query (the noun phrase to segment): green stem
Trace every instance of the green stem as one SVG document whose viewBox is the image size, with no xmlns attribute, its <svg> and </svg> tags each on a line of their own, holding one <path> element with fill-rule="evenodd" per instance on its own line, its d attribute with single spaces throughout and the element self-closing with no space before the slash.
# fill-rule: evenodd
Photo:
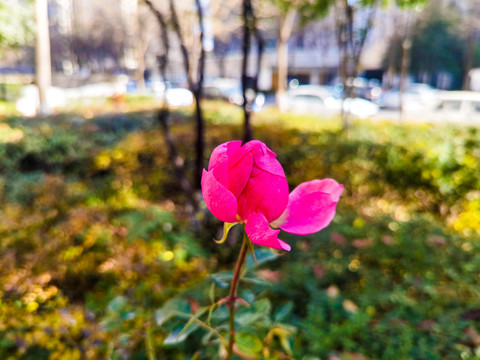
<svg viewBox="0 0 480 360">
<path fill-rule="evenodd" d="M 228 345 L 227 352 L 227 360 L 231 360 L 233 352 L 233 345 L 235 341 L 235 325 L 234 321 L 235 313 L 235 305 L 237 294 L 237 289 L 241 270 L 245 261 L 248 249 L 248 239 L 246 233 L 244 236 L 242 246 L 237 260 L 232 279 L 229 296 L 229 328 L 230 332 Z"/>
<path fill-rule="evenodd" d="M 146 347 L 147 359 L 150 360 L 156 360 L 155 351 L 153 343 L 152 334 L 151 324 L 152 323 L 148 322 L 146 328 Z"/>
</svg>

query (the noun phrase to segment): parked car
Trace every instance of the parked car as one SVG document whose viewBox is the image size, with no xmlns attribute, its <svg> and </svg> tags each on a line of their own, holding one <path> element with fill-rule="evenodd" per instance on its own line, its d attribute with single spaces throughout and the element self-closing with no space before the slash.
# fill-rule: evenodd
<svg viewBox="0 0 480 360">
<path fill-rule="evenodd" d="M 409 112 L 431 110 L 437 106 L 438 102 L 437 96 L 438 94 L 438 90 L 426 84 L 420 83 L 412 83 L 407 86 L 406 90 L 403 94 L 403 110 Z M 398 89 L 392 89 L 394 90 L 384 91 L 381 96 L 377 99 L 376 103 L 380 105 L 383 108 L 391 110 L 398 110 L 400 107 L 400 93 Z"/>
<path fill-rule="evenodd" d="M 438 94 L 438 106 L 431 112 L 430 119 L 431 122 L 451 122 L 471 124 L 477 123 L 476 124 L 480 125 L 480 92 L 466 91 L 445 91 Z"/>
<path fill-rule="evenodd" d="M 288 91 L 287 96 L 287 110 L 298 113 L 309 113 L 330 116 L 335 115 L 340 113 L 343 105 L 343 109 L 349 112 L 353 115 L 360 118 L 367 118 L 375 114 L 379 111 L 379 107 L 371 101 L 359 98 L 349 98 L 342 101 L 342 94 L 336 90 L 331 86 L 311 85 L 301 85 L 294 89 Z"/>
<path fill-rule="evenodd" d="M 209 99 L 222 99 L 234 104 L 241 106 L 243 103 L 243 93 L 239 81 L 233 79 L 217 78 L 205 82 L 203 89 L 204 96 Z M 246 95 L 248 100 L 253 100 L 254 95 L 255 99 L 253 109 L 255 111 L 260 110 L 263 106 L 265 102 L 265 98 L 264 94 L 260 92 L 255 95 L 254 90 L 248 89 Z"/>
<path fill-rule="evenodd" d="M 165 82 L 158 80 L 153 80 L 150 85 L 153 93 L 156 98 L 161 101 L 161 100 L 165 99 L 168 105 L 174 107 L 184 107 L 188 106 L 192 104 L 194 99 L 193 94 L 190 90 L 173 83 L 169 82 Z"/>
</svg>

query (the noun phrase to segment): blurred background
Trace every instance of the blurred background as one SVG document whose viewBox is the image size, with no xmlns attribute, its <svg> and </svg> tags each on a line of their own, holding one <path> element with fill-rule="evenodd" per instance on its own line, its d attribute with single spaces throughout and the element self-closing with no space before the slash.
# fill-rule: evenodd
<svg viewBox="0 0 480 360">
<path fill-rule="evenodd" d="M 208 212 L 201 197 L 200 178 L 213 148 L 226 141 L 259 139 L 273 150 L 283 166 L 291 189 L 303 181 L 330 177 L 345 185 L 334 222 L 325 230 L 309 236 L 279 235 L 293 247 L 287 255 L 256 247 L 256 262 L 250 256 L 238 293 L 251 307 L 238 306 L 237 321 L 237 359 L 365 360 L 370 359 L 480 359 L 480 170 L 480 0 L 235 0 L 220 2 L 205 0 L 0 0 L 0 359 L 223 359 L 225 355 L 219 336 L 228 337 L 228 307 L 212 305 L 226 295 L 241 240 L 241 230 L 234 227 L 223 246 L 211 241 L 222 237 L 223 225 Z"/>
</svg>

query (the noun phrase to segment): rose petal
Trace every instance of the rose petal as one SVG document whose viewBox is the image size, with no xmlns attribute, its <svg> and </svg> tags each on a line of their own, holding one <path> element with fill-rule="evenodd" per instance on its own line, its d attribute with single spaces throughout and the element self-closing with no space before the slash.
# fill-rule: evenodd
<svg viewBox="0 0 480 360">
<path fill-rule="evenodd" d="M 203 170 L 201 182 L 202 192 L 206 205 L 214 216 L 221 221 L 230 223 L 237 222 L 236 216 L 238 207 L 237 200 L 234 195 L 219 182 L 215 177 L 213 171 L 206 172 L 208 171 Z"/>
<path fill-rule="evenodd" d="M 229 166 L 228 173 L 228 189 L 233 193 L 236 198 L 238 198 L 244 189 L 251 176 L 253 164 L 253 158 L 251 154 L 247 153 L 242 159 L 231 166 Z"/>
<path fill-rule="evenodd" d="M 335 180 L 328 179 L 322 180 L 315 180 L 303 183 L 296 187 L 289 196 L 289 201 L 286 209 L 279 219 L 272 222 L 272 226 L 281 228 L 283 230 L 294 234 L 303 235 L 311 234 L 319 231 L 329 225 L 335 214 L 337 202 L 343 190 L 343 185 L 339 185 Z"/>
<path fill-rule="evenodd" d="M 285 177 L 284 171 L 281 165 L 276 158 L 276 154 L 267 147 L 263 142 L 257 140 L 253 140 L 241 146 L 243 151 L 250 151 L 253 156 L 255 164 L 261 169 L 271 173 L 272 174 L 280 176 Z"/>
<path fill-rule="evenodd" d="M 241 140 L 236 140 L 238 141 L 233 141 L 227 142 L 217 146 L 212 152 L 210 157 L 208 169 L 210 171 L 214 167 L 221 165 L 225 165 L 225 168 L 228 160 L 241 146 Z"/>
<path fill-rule="evenodd" d="M 246 233 L 251 241 L 255 244 L 272 248 L 285 250 L 290 252 L 291 248 L 290 245 L 277 238 L 280 230 L 275 230 L 271 229 L 269 225 L 267 220 L 263 214 L 257 213 L 252 213 L 248 218 L 246 223 L 245 228 Z"/>
<path fill-rule="evenodd" d="M 318 191 L 328 193 L 332 196 L 332 200 L 336 202 L 338 202 L 339 199 L 344 189 L 343 185 L 338 184 L 334 179 L 332 179 L 326 178 L 326 179 L 319 180 L 315 180 L 305 183 L 312 183 L 314 187 L 315 185 L 316 187 L 316 191 Z"/>
<path fill-rule="evenodd" d="M 247 219 L 251 213 L 262 213 L 266 218 L 270 222 L 278 218 L 284 211 L 288 202 L 288 184 L 286 178 L 282 177 L 260 170 L 254 164 L 252 174 L 256 174 L 250 178 L 244 190 L 238 199 L 238 213 L 242 219 Z"/>
<path fill-rule="evenodd" d="M 213 170 L 215 178 L 225 187 L 228 188 L 228 160 L 241 146 L 241 141 L 230 141 L 232 142 L 227 142 L 220 145 L 215 148 L 212 153 L 209 162 L 208 170 L 210 171 Z"/>
</svg>

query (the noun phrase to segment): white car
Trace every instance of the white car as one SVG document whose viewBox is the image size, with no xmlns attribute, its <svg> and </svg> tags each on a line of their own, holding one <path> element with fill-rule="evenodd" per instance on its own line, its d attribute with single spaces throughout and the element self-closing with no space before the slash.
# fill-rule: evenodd
<svg viewBox="0 0 480 360">
<path fill-rule="evenodd" d="M 286 105 L 287 110 L 298 113 L 307 113 L 327 116 L 331 116 L 339 114 L 342 108 L 342 102 L 344 111 L 350 112 L 353 115 L 360 118 L 367 118 L 376 114 L 379 110 L 379 106 L 368 100 L 357 98 L 348 98 L 342 101 L 341 94 L 335 91 L 333 87 L 316 85 L 302 85 L 294 89 L 288 91 Z"/>
<path fill-rule="evenodd" d="M 438 94 L 438 105 L 430 114 L 430 122 L 447 122 L 467 124 L 472 124 L 480 125 L 480 92 L 468 91 L 445 91 Z"/>
<path fill-rule="evenodd" d="M 437 96 L 439 91 L 426 84 L 418 83 L 413 83 L 408 85 L 406 90 L 403 94 L 403 111 L 410 112 L 432 110 L 437 106 L 438 102 Z M 393 110 L 398 110 L 400 107 L 400 93 L 398 89 L 386 91 L 382 95 L 378 100 L 378 102 L 382 108 Z"/>
<path fill-rule="evenodd" d="M 181 88 L 168 88 L 165 93 L 165 97 L 166 101 L 170 106 L 175 107 L 183 107 L 190 106 L 193 102 L 194 98 L 192 92 L 185 88 Z"/>
</svg>

